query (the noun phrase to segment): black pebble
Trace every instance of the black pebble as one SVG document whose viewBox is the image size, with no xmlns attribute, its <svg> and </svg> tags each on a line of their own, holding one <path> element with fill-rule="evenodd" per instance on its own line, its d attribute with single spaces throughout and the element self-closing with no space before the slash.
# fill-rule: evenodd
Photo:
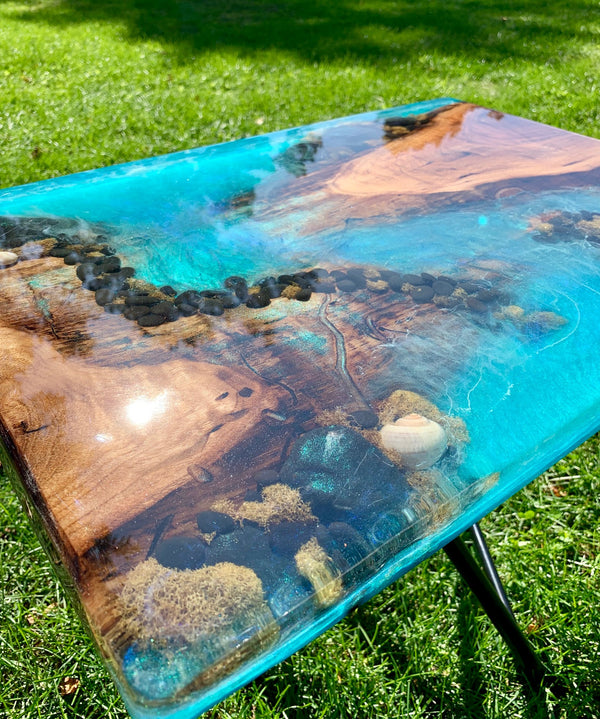
<svg viewBox="0 0 600 719">
<path fill-rule="evenodd" d="M 349 279 L 355 284 L 357 288 L 362 289 L 366 287 L 367 281 L 363 272 L 363 271 L 357 268 L 351 268 L 346 271 L 346 273 Z"/>
<path fill-rule="evenodd" d="M 95 263 L 100 269 L 101 273 L 108 273 L 119 272 L 121 269 L 121 263 L 119 258 L 115 256 L 106 257 L 100 258 Z"/>
<path fill-rule="evenodd" d="M 482 302 L 486 303 L 490 303 L 495 301 L 499 299 L 500 295 L 500 291 L 493 289 L 483 289 L 476 293 L 476 299 Z"/>
<path fill-rule="evenodd" d="M 137 322 L 139 326 L 145 327 L 149 327 L 158 326 L 165 322 L 165 317 L 151 313 L 149 313 L 137 318 Z"/>
<path fill-rule="evenodd" d="M 435 282 L 436 278 L 432 275 L 428 273 L 424 272 L 421 272 L 421 277 L 425 283 L 425 284 L 430 285 L 434 282 Z"/>
<path fill-rule="evenodd" d="M 304 302 L 309 300 L 310 299 L 312 294 L 312 290 L 311 289 L 307 287 L 308 288 L 303 288 L 296 294 L 294 299 Z"/>
<path fill-rule="evenodd" d="M 354 292 L 357 288 L 355 284 L 352 280 L 347 279 L 337 280 L 337 287 L 339 291 L 344 292 Z"/>
<path fill-rule="evenodd" d="M 237 276 L 232 276 L 227 278 L 224 282 L 224 286 L 229 289 L 233 291 L 238 298 L 244 303 L 248 298 L 248 289 L 246 281 L 243 277 Z"/>
<path fill-rule="evenodd" d="M 185 303 L 178 304 L 179 313 L 183 316 L 187 317 L 193 315 L 197 313 L 197 308 Z"/>
<path fill-rule="evenodd" d="M 403 282 L 410 284 L 414 286 L 420 286 L 426 284 L 422 277 L 420 275 L 408 274 L 403 275 Z"/>
<path fill-rule="evenodd" d="M 73 252 L 69 247 L 55 247 L 48 252 L 49 256 L 60 258 L 65 258 Z"/>
<path fill-rule="evenodd" d="M 457 283 L 453 278 L 446 276 L 441 275 L 436 279 L 439 281 L 448 282 L 451 286 L 456 287 Z"/>
<path fill-rule="evenodd" d="M 249 397 L 253 394 L 253 390 L 252 389 L 248 387 L 244 387 L 237 393 L 242 397 Z"/>
<path fill-rule="evenodd" d="M 126 297 L 125 302 L 128 306 L 144 306 L 149 307 L 159 302 L 158 298 L 149 295 L 139 294 L 134 294 Z"/>
<path fill-rule="evenodd" d="M 95 276 L 100 273 L 93 263 L 82 263 L 77 267 L 76 274 L 79 279 L 83 282 Z"/>
<path fill-rule="evenodd" d="M 137 320 L 138 318 L 148 314 L 149 311 L 148 307 L 142 306 L 129 306 L 125 305 L 125 308 L 123 312 L 124 317 L 131 320 Z"/>
<path fill-rule="evenodd" d="M 432 288 L 435 294 L 441 296 L 447 296 L 451 295 L 454 289 L 454 285 L 450 284 L 450 283 L 443 280 L 437 279 L 432 284 Z"/>
<path fill-rule="evenodd" d="M 269 469 L 264 469 L 256 473 L 253 478 L 256 483 L 258 488 L 261 489 L 265 487 L 279 482 L 279 475 L 277 471 Z"/>
<path fill-rule="evenodd" d="M 459 287 L 469 294 L 474 294 L 484 288 L 481 285 L 473 281 L 465 280 L 460 282 Z"/>
<path fill-rule="evenodd" d="M 364 429 L 369 429 L 374 427 L 378 425 L 379 421 L 378 417 L 376 413 L 369 410 L 358 410 L 351 413 L 351 416 L 359 426 Z"/>
<path fill-rule="evenodd" d="M 262 289 L 257 293 L 250 294 L 247 299 L 245 303 L 247 307 L 253 309 L 267 307 L 270 303 L 270 296 L 268 290 L 264 288 L 260 288 Z"/>
<path fill-rule="evenodd" d="M 160 288 L 160 292 L 168 296 L 174 297 L 177 294 L 173 287 L 169 286 L 170 285 L 166 285 L 161 287 Z"/>
<path fill-rule="evenodd" d="M 214 298 L 202 298 L 202 302 L 198 305 L 198 312 L 208 315 L 214 316 L 218 316 L 223 314 L 224 310 L 222 302 L 218 299 Z"/>
<path fill-rule="evenodd" d="M 478 313 L 482 313 L 486 312 L 488 308 L 485 303 L 481 301 L 475 297 L 467 297 L 466 302 L 466 306 L 471 310 Z"/>
<path fill-rule="evenodd" d="M 434 291 L 432 287 L 426 286 L 416 286 L 410 293 L 413 301 L 420 304 L 429 302 L 433 299 L 434 295 Z"/>
<path fill-rule="evenodd" d="M 95 300 L 98 305 L 104 306 L 108 303 L 112 302 L 115 296 L 115 292 L 108 288 L 102 288 L 95 291 Z"/>
<path fill-rule="evenodd" d="M 192 570 L 200 568 L 204 565 L 206 556 L 206 546 L 202 539 L 198 537 L 188 536 L 176 536 L 161 541 L 156 548 L 154 555 L 157 561 L 162 565 L 169 568 L 183 570 Z"/>
<path fill-rule="evenodd" d="M 230 516 L 213 510 L 206 510 L 199 513 L 196 518 L 199 531 L 209 534 L 215 532 L 219 535 L 231 533 L 235 530 L 235 522 Z"/>
<path fill-rule="evenodd" d="M 269 544 L 272 550 L 278 554 L 285 556 L 292 557 L 295 555 L 302 545 L 309 541 L 314 535 L 316 525 L 297 522 L 282 522 L 271 527 L 269 534 Z"/>
<path fill-rule="evenodd" d="M 402 287 L 404 283 L 404 277 L 400 273 L 392 271 L 382 270 L 380 273 L 382 279 L 387 282 L 391 290 L 395 292 L 402 292 Z"/>
<path fill-rule="evenodd" d="M 73 265 L 77 264 L 81 262 L 83 258 L 79 253 L 73 251 L 68 253 L 68 254 L 64 256 L 64 263 L 67 265 Z"/>
<path fill-rule="evenodd" d="M 177 309 L 173 303 L 166 301 L 162 301 L 152 306 L 152 313 L 160 316 L 164 317 L 166 321 L 174 321 L 179 318 L 179 313 Z"/>
<path fill-rule="evenodd" d="M 236 307 L 240 305 L 241 301 L 239 297 L 235 294 L 230 292 L 227 292 L 221 296 L 220 300 L 224 309 L 231 309 Z"/>
</svg>

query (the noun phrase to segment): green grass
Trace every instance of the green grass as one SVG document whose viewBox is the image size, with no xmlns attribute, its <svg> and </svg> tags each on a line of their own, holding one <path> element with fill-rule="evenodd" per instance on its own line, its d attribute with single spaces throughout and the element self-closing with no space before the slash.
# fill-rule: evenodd
<svg viewBox="0 0 600 719">
<path fill-rule="evenodd" d="M 208 143 L 213 143 L 337 116 L 441 96 L 461 98 L 593 136 L 600 136 L 600 22 L 596 0 L 574 0 L 570 2 L 455 0 L 422 2 L 293 0 L 272 1 L 182 0 L 49 0 L 22 2 L 0 1 L 0 186 L 8 186 Z M 504 646 L 443 555 L 434 556 L 302 651 L 214 709 L 213 718 L 396 717 L 432 718 L 555 717 L 592 719 L 600 717 L 600 625 L 599 612 L 600 440 L 595 437 L 482 522 L 520 621 L 570 688 L 563 696 L 530 696 L 520 683 Z M 78 620 L 69 606 L 5 478 L 0 481 L 0 716 L 51 719 L 55 717 L 126 717 L 125 710 Z M 61 697 L 58 683 L 66 676 L 80 679 L 77 692 Z"/>
</svg>

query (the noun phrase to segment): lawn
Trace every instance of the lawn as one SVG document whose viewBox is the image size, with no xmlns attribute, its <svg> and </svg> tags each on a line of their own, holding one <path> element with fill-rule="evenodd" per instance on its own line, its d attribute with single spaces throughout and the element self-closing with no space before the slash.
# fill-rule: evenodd
<svg viewBox="0 0 600 719">
<path fill-rule="evenodd" d="M 0 0 L 0 188 L 344 115 L 443 96 L 457 97 L 600 138 L 600 19 L 597 0 L 547 3 L 536 0 L 399 1 L 251 0 L 28 0 Z M 211 711 L 211 718 L 392 717 L 467 719 L 562 717 L 592 719 L 600 718 L 600 615 L 597 609 L 600 586 L 600 438 L 595 436 L 482 522 L 519 621 L 567 686 L 565 693 L 532 695 L 520 683 L 505 647 L 443 554 L 432 557 L 302 651 Z M 79 621 L 70 607 L 5 477 L 0 474 L 0 712 L 11 718 L 79 717 L 116 719 L 127 714 Z"/>
</svg>

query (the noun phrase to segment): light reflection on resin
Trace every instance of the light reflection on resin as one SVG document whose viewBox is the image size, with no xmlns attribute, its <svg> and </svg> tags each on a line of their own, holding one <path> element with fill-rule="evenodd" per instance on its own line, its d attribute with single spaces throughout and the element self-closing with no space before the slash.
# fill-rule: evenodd
<svg viewBox="0 0 600 719">
<path fill-rule="evenodd" d="M 600 151 L 598 142 L 465 104 L 443 100 L 332 122 L 4 191 L 0 199 L 0 347 L 8 349 L 0 371 L 2 435 L 15 466 L 69 571 L 87 616 L 133 715 L 193 717 L 282 659 L 485 514 L 596 429 L 600 397 L 598 268 L 600 260 Z"/>
</svg>

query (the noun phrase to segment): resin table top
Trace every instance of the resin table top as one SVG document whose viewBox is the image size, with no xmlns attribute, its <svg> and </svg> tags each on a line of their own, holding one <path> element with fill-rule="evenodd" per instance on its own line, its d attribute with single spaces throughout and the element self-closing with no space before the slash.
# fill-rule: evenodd
<svg viewBox="0 0 600 719">
<path fill-rule="evenodd" d="M 0 424 L 2 461 L 56 555 L 133 717 L 193 717 L 287 656 L 504 501 L 600 427 L 600 281 L 600 141 L 467 104 L 439 99 L 0 191 Z"/>
</svg>

